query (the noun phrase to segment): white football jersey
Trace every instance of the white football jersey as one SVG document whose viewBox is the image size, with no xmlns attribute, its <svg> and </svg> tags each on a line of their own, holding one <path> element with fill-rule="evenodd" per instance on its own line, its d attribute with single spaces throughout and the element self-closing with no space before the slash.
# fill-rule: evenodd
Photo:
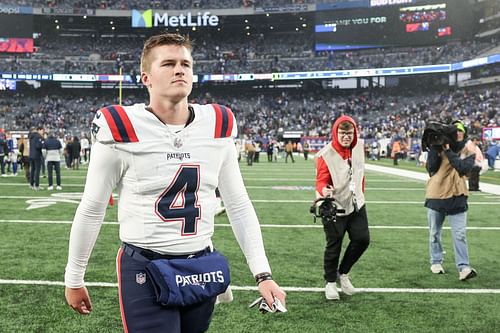
<svg viewBox="0 0 500 333">
<path fill-rule="evenodd" d="M 82 286 L 85 268 L 105 213 L 109 197 L 115 187 L 119 194 L 118 219 L 120 226 L 120 239 L 125 242 L 161 253 L 175 254 L 196 252 L 211 245 L 211 237 L 214 231 L 214 217 L 217 206 L 215 188 L 219 188 L 237 239 L 254 274 L 270 270 L 265 254 L 258 220 L 243 183 L 238 164 L 236 150 L 233 138 L 237 135 L 236 121 L 230 109 L 221 105 L 190 105 L 194 112 L 194 121 L 176 131 L 162 122 L 141 103 L 129 107 L 115 106 L 105 107 L 97 112 L 92 125 L 93 145 L 84 194 L 74 219 L 70 240 L 70 250 L 65 283 L 69 288 Z"/>
</svg>

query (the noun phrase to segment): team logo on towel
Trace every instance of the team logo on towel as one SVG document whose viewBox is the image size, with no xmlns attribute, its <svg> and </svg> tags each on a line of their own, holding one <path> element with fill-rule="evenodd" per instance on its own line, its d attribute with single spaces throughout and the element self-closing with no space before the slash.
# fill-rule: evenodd
<svg viewBox="0 0 500 333">
<path fill-rule="evenodd" d="M 136 283 L 141 285 L 145 283 L 146 283 L 146 273 L 140 272 L 142 273 L 137 273 L 136 276 Z"/>
</svg>

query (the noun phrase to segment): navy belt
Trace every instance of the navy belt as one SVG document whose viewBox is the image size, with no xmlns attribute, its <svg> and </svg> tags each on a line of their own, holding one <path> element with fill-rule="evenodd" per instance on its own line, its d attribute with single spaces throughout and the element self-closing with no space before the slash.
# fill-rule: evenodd
<svg viewBox="0 0 500 333">
<path fill-rule="evenodd" d="M 189 258 L 198 257 L 206 254 L 212 252 L 209 246 L 204 249 L 195 253 L 178 255 L 162 254 L 146 249 L 141 248 L 127 243 L 123 243 L 122 246 L 124 253 L 135 259 L 142 261 L 148 262 L 152 260 L 159 259 L 185 259 Z"/>
</svg>

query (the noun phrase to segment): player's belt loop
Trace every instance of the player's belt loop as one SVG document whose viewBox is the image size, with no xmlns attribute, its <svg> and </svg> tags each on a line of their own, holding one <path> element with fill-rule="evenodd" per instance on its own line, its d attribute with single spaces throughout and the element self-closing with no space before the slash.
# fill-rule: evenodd
<svg viewBox="0 0 500 333">
<path fill-rule="evenodd" d="M 139 249 L 135 247 L 126 243 L 123 243 L 122 246 L 124 253 L 137 260 L 143 262 L 149 262 L 150 260 L 141 254 L 138 250 Z"/>
</svg>

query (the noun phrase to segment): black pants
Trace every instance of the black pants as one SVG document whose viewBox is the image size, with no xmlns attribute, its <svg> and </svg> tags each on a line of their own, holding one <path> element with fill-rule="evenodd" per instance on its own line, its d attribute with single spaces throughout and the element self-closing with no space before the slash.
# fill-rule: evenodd
<svg viewBox="0 0 500 333">
<path fill-rule="evenodd" d="M 53 186 L 53 170 L 55 171 L 56 177 L 56 182 L 57 186 L 61 186 L 61 181 L 60 162 L 58 161 L 49 161 L 47 162 L 48 176 L 48 182 L 49 186 Z"/>
<path fill-rule="evenodd" d="M 30 185 L 32 186 L 39 187 L 40 175 L 40 173 L 42 165 L 42 160 L 39 156 L 38 158 L 29 158 L 30 166 Z"/>
<path fill-rule="evenodd" d="M 150 278 L 146 273 L 145 267 L 147 263 L 136 259 L 126 254 L 121 247 L 118 252 L 117 263 L 117 270 L 118 276 L 120 305 L 122 320 L 125 332 L 134 333 L 200 333 L 208 330 L 214 308 L 216 298 L 215 297 L 201 303 L 184 307 L 171 307 L 163 306 L 157 302 L 153 286 Z"/>
<path fill-rule="evenodd" d="M 366 209 L 364 205 L 358 212 L 354 212 L 347 216 L 337 216 L 336 222 L 323 222 L 324 231 L 326 236 L 326 245 L 324 255 L 324 277 L 327 282 L 336 282 L 338 274 L 347 274 L 362 255 L 369 245 L 370 239 Z M 340 257 L 343 239 L 347 231 L 350 241 L 346 249 L 339 266 Z"/>
<path fill-rule="evenodd" d="M 251 166 L 253 164 L 255 152 L 251 151 L 248 151 L 247 154 L 247 165 Z"/>
<path fill-rule="evenodd" d="M 469 181 L 469 190 L 472 191 L 478 191 L 479 189 L 479 179 L 480 175 L 479 174 L 482 168 L 475 166 L 470 173 L 468 183 Z"/>
</svg>

